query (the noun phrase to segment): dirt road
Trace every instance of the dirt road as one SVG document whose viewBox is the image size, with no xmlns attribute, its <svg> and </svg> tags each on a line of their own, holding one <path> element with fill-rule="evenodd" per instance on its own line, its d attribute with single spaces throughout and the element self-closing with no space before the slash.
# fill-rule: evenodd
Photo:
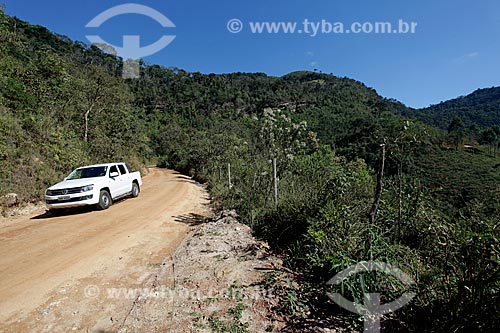
<svg viewBox="0 0 500 333">
<path fill-rule="evenodd" d="M 44 332 L 92 332 L 115 331 L 126 318 L 134 298 L 109 297 L 108 288 L 125 288 L 138 287 L 153 274 L 165 257 L 171 254 L 190 230 L 190 221 L 208 213 L 208 195 L 203 188 L 188 178 L 172 171 L 151 168 L 151 173 L 145 178 L 141 194 L 137 199 L 127 199 L 116 203 L 106 211 L 84 211 L 56 217 L 42 211 L 32 216 L 10 219 L 0 225 L 0 332 L 25 332 L 29 331 Z"/>
</svg>

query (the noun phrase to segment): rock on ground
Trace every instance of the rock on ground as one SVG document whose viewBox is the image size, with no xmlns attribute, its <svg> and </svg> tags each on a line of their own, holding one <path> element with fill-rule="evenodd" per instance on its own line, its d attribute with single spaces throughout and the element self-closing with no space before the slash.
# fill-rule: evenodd
<svg viewBox="0 0 500 333">
<path fill-rule="evenodd" d="M 13 206 L 17 204 L 19 200 L 18 199 L 18 195 L 15 193 L 8 193 L 2 197 L 2 204 L 3 204 L 9 207 Z"/>
</svg>

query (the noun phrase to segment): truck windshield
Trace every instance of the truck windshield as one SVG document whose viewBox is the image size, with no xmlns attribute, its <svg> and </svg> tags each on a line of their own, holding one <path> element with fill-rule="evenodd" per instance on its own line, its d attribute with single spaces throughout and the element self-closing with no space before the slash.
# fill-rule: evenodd
<svg viewBox="0 0 500 333">
<path fill-rule="evenodd" d="M 65 179 L 70 180 L 99 177 L 104 177 L 106 174 L 107 168 L 106 166 L 103 166 L 99 167 L 94 167 L 82 168 L 74 170 L 74 171 Z"/>
</svg>

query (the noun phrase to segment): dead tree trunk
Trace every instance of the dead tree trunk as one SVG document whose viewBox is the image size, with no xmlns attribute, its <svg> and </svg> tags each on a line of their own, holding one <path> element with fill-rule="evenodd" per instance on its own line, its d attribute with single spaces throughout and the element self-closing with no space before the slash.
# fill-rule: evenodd
<svg viewBox="0 0 500 333">
<path fill-rule="evenodd" d="M 383 177 L 385 166 L 385 155 L 386 151 L 385 148 L 385 144 L 381 144 L 381 157 L 380 166 L 377 175 L 377 181 L 374 199 L 372 206 L 368 214 L 369 220 L 371 224 L 375 224 L 375 219 L 378 208 L 380 202 L 383 189 Z"/>
<path fill-rule="evenodd" d="M 94 108 L 99 101 L 102 97 L 102 96 L 98 95 L 100 96 L 96 96 L 92 102 L 89 108 L 85 113 L 84 115 L 85 127 L 84 138 L 84 142 L 88 142 L 89 124 L 89 117 Z M 96 112 L 97 113 L 98 113 L 105 109 L 103 107 Z"/>
<path fill-rule="evenodd" d="M 92 112 L 93 105 L 85 112 L 84 116 L 85 124 L 84 141 L 84 142 L 88 142 L 88 138 L 89 124 L 89 117 L 91 110 Z"/>
</svg>

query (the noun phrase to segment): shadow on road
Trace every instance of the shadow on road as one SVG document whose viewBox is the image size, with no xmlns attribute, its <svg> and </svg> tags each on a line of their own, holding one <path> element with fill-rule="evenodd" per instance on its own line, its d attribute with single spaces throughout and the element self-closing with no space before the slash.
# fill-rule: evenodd
<svg viewBox="0 0 500 333">
<path fill-rule="evenodd" d="M 42 214 L 32 217 L 31 220 L 45 219 L 58 218 L 56 217 L 67 216 L 78 215 L 87 213 L 98 210 L 94 206 L 91 205 L 78 207 L 73 208 L 59 209 L 53 212 L 51 211 L 46 211 Z M 126 198 L 121 198 L 113 202 L 109 209 L 113 209 L 113 207 L 117 206 L 131 198 L 124 197 Z"/>
<path fill-rule="evenodd" d="M 46 211 L 43 213 L 38 215 L 31 218 L 29 219 L 33 220 L 50 219 L 59 217 L 64 216 L 78 215 L 88 213 L 94 210 L 93 207 L 80 207 L 82 208 L 62 209 L 61 209 L 56 212 Z"/>
</svg>

